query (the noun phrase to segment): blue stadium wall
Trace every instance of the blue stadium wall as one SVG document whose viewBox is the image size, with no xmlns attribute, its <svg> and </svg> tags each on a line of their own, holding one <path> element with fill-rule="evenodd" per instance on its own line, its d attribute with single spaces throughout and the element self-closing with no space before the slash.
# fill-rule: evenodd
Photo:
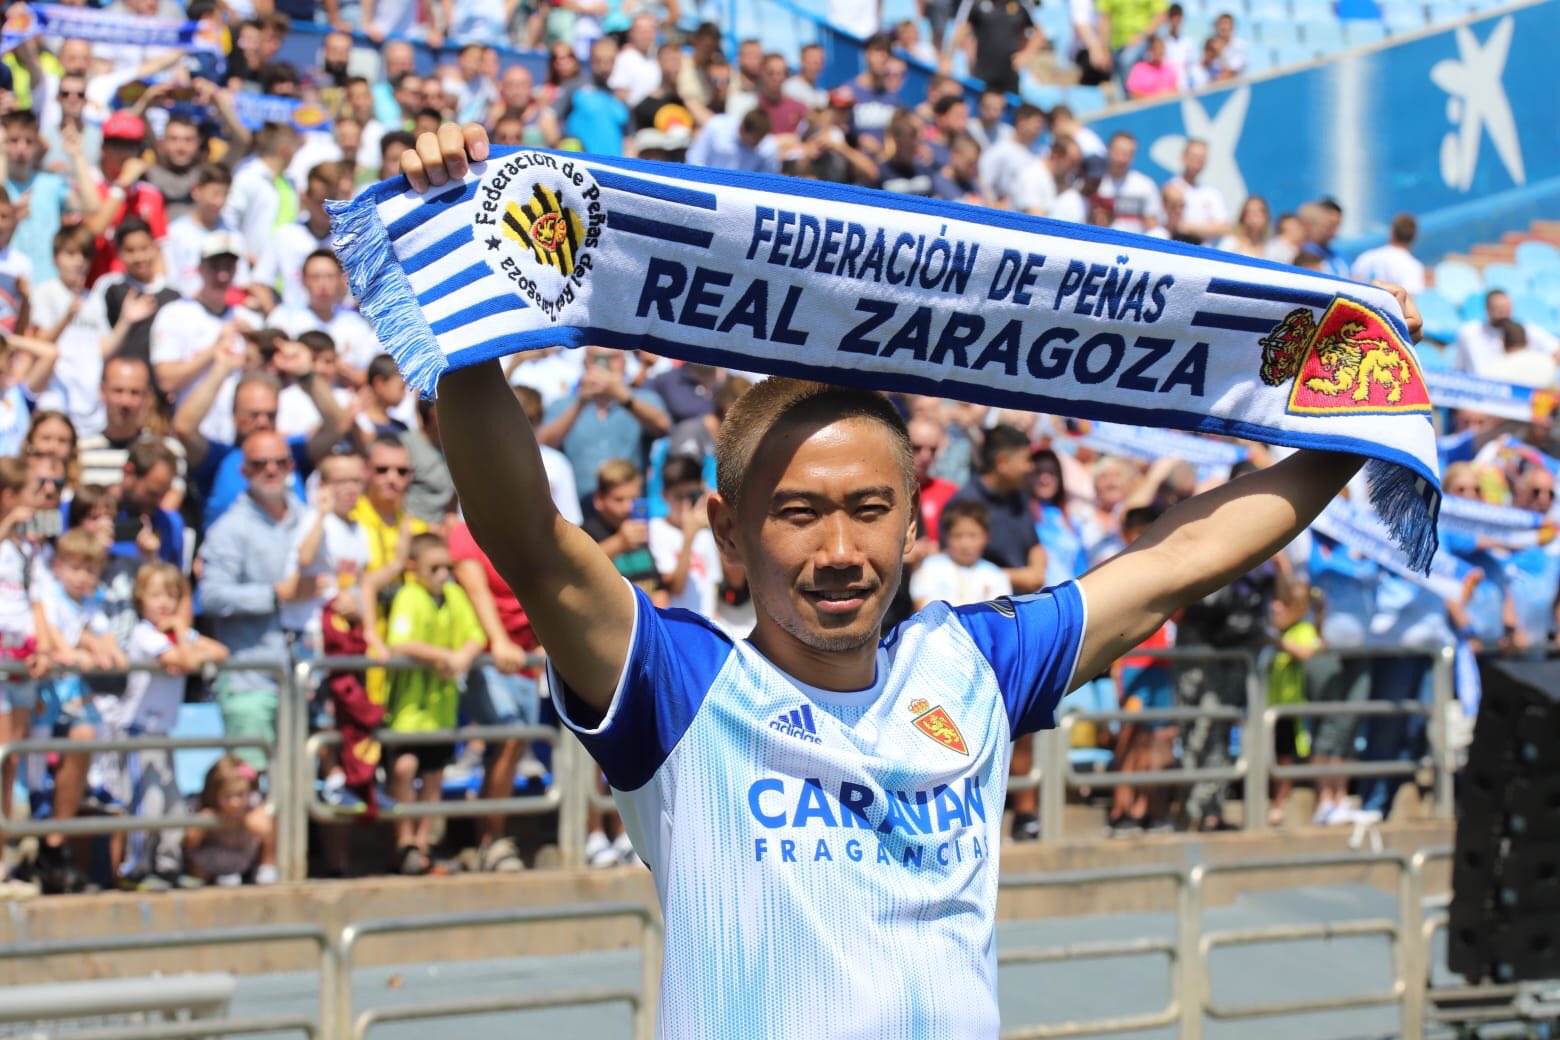
<svg viewBox="0 0 1560 1040">
<path fill-rule="evenodd" d="M 1302 70 L 1272 75 L 1163 102 L 1143 104 L 1096 119 L 1090 124 L 1103 136 L 1124 129 L 1139 138 L 1138 166 L 1157 180 L 1178 172 L 1181 147 L 1188 135 L 1210 142 L 1209 178 L 1235 206 L 1250 193 L 1265 195 L 1276 215 L 1309 199 L 1330 195 L 1345 208 L 1344 237 L 1358 248 L 1381 240 L 1394 213 L 1408 211 L 1420 216 L 1422 231 L 1417 253 L 1429 259 L 1545 217 L 1560 217 L 1560 0 L 1544 0 L 1489 10 L 1443 30 L 1351 52 Z"/>
</svg>

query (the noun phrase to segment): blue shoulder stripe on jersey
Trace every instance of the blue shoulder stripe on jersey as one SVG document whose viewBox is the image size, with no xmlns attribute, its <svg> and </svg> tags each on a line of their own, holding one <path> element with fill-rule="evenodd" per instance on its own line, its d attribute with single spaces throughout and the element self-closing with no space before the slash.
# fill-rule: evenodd
<svg viewBox="0 0 1560 1040">
<path fill-rule="evenodd" d="M 1068 582 L 1027 596 L 1003 597 L 987 603 L 957 608 L 953 611 L 995 673 L 1008 716 L 1011 736 L 1015 738 L 1056 725 L 1056 707 L 1072 682 L 1082 644 L 1086 620 L 1086 605 L 1077 582 Z"/>
<path fill-rule="evenodd" d="M 733 649 L 731 639 L 705 619 L 687 610 L 658 610 L 638 587 L 634 588 L 636 611 L 629 657 L 607 712 L 599 717 L 570 690 L 548 663 L 549 675 L 559 716 L 576 734 L 601 767 L 614 790 L 635 791 L 652 778 L 686 732 Z"/>
</svg>

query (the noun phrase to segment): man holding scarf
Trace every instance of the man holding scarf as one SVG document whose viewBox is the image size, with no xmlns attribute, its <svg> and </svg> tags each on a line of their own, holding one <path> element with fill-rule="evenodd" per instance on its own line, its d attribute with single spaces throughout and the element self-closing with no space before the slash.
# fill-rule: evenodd
<svg viewBox="0 0 1560 1040">
<path fill-rule="evenodd" d="M 918 537 L 914 466 L 903 422 L 881 394 L 780 378 L 762 381 L 731 408 L 717 447 L 718 489 L 708 515 L 725 563 L 745 570 L 758 617 L 751 639 L 738 644 L 688 613 L 660 611 L 624 581 L 597 544 L 553 509 L 535 435 L 496 363 L 488 360 L 446 372 L 438 387 L 442 439 L 472 533 L 516 593 L 548 653 L 557 710 L 607 772 L 637 850 L 654 873 L 667 927 L 658 1036 L 812 1036 L 825 1021 L 832 1036 L 990 1037 L 998 1032 L 994 919 L 1001 808 L 1011 741 L 1053 724 L 1058 700 L 1147 637 L 1176 611 L 1265 561 L 1308 525 L 1360 468 L 1360 457 L 1306 450 L 1172 508 L 1126 551 L 1075 581 L 1034 594 L 956 610 L 934 603 L 879 641 L 879 628 Z M 450 126 L 422 136 L 401 162 L 414 191 L 460 179 L 489 153 L 483 130 Z M 1398 290 L 1409 327 L 1417 333 L 1417 313 Z"/>
</svg>

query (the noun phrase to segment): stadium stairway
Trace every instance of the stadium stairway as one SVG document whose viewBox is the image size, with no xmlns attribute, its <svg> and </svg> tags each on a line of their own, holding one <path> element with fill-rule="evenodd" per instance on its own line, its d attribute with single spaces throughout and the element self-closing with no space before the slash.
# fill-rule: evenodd
<svg viewBox="0 0 1560 1040">
<path fill-rule="evenodd" d="M 600 870 L 537 869 L 520 874 L 477 874 L 440 878 L 371 877 L 300 884 L 144 894 L 119 893 L 41 898 L 8 904 L 0 915 L 0 944 L 92 935 L 113 936 L 309 921 L 334 932 L 353 922 L 393 916 L 469 912 L 503 908 L 625 900 L 653 902 L 653 878 L 640 867 Z M 1235 862 L 1294 855 L 1350 852 L 1349 829 L 1304 829 L 1207 835 L 1154 835 L 1003 846 L 1002 874 L 1048 873 L 1137 866 Z M 637 940 L 633 922 L 605 919 L 566 922 L 498 932 L 451 929 L 366 945 L 360 965 L 572 954 L 588 950 L 631 949 Z M 1174 907 L 1169 885 L 1145 884 L 1005 893 L 997 916 L 1008 921 L 1091 914 L 1165 911 Z M 313 953 L 305 943 L 162 951 L 156 961 L 162 973 L 218 971 L 246 974 L 313 970 Z M 0 986 L 145 975 L 145 955 L 126 953 L 0 964 Z M 1339 873 L 1289 870 L 1279 874 L 1242 875 L 1239 883 L 1211 886 L 1208 905 L 1226 905 L 1243 892 L 1338 883 Z M 1406 821 L 1381 827 L 1383 848 L 1407 853 L 1452 842 L 1450 822 Z M 1353 880 L 1390 891 L 1393 879 L 1390 869 L 1362 865 Z"/>
</svg>

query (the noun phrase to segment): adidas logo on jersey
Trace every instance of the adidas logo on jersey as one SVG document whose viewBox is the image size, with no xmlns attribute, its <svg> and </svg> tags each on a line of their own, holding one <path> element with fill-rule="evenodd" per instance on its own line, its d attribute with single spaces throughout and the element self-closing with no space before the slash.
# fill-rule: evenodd
<svg viewBox="0 0 1560 1040">
<path fill-rule="evenodd" d="M 803 704 L 797 709 L 782 713 L 770 721 L 769 728 L 808 743 L 822 744 L 818 734 L 810 704 Z"/>
</svg>

